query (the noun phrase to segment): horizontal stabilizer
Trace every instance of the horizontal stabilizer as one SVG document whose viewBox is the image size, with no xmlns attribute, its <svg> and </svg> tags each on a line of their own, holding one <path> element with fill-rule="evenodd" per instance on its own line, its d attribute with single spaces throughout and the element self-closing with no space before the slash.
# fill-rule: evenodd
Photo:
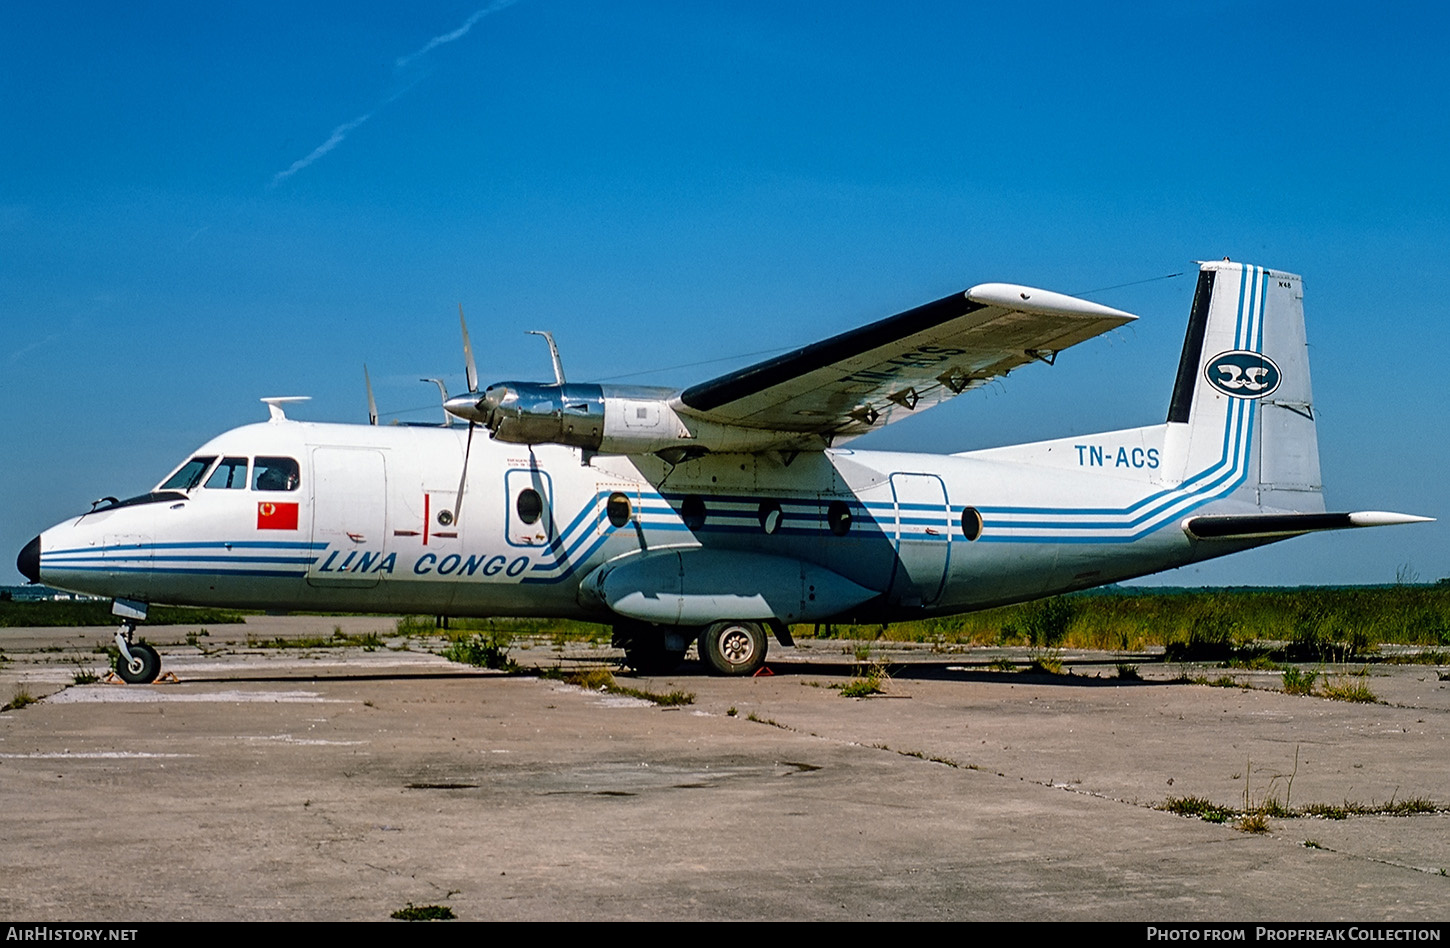
<svg viewBox="0 0 1450 948">
<path fill-rule="evenodd" d="M 1200 516 L 1187 519 L 1183 524 L 1184 531 L 1195 539 L 1206 539 L 1280 537 L 1333 530 L 1423 522 L 1431 522 L 1434 518 L 1383 511 L 1360 511 L 1336 513 L 1300 513 Z"/>
</svg>

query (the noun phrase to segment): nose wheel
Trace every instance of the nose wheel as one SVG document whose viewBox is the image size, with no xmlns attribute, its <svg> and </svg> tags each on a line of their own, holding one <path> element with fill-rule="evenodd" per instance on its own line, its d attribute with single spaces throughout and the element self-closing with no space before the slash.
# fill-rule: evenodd
<svg viewBox="0 0 1450 948">
<path fill-rule="evenodd" d="M 133 641 L 135 628 L 135 624 L 129 621 L 122 624 L 116 635 L 116 641 L 119 652 L 115 667 L 116 674 L 128 684 L 147 684 L 155 681 L 160 672 L 161 662 L 158 652 L 150 645 Z"/>
</svg>

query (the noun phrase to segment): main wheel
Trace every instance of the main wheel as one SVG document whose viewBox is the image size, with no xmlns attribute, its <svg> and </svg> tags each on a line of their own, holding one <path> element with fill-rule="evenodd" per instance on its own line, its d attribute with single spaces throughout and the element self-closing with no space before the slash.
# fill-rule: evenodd
<svg viewBox="0 0 1450 948">
<path fill-rule="evenodd" d="M 751 675 L 763 665 L 767 652 L 768 644 L 764 630 L 758 623 L 743 621 L 728 621 L 713 623 L 702 632 L 699 641 L 699 651 L 702 661 L 717 674 L 735 676 Z"/>
<path fill-rule="evenodd" d="M 153 682 L 158 676 L 161 668 L 161 661 L 157 652 L 152 646 L 144 643 L 134 643 L 127 646 L 133 659 L 128 663 L 123 655 L 117 656 L 116 673 L 128 684 L 144 684 Z"/>
</svg>

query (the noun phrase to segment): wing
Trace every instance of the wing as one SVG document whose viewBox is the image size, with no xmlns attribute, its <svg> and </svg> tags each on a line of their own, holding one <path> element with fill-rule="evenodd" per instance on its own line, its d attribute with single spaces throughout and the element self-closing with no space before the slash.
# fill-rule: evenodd
<svg viewBox="0 0 1450 948">
<path fill-rule="evenodd" d="M 1069 296 L 1028 287 L 994 283 L 979 286 L 683 390 L 674 404 L 680 414 L 741 428 L 822 435 L 835 444 L 930 407 L 1000 376 L 1029 361 L 1052 362 L 1059 351 L 1136 319 L 1131 314 Z"/>
</svg>

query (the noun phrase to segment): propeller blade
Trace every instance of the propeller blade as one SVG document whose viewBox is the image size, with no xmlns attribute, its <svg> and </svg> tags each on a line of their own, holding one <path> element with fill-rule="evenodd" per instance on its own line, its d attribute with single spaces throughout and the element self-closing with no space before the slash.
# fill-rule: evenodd
<svg viewBox="0 0 1450 948">
<path fill-rule="evenodd" d="M 375 427 L 378 423 L 378 413 L 370 380 L 366 364 L 364 364 L 364 370 L 365 384 L 367 395 L 369 424 Z"/>
<path fill-rule="evenodd" d="M 466 481 L 472 438 L 476 426 L 475 422 L 470 422 L 467 436 L 461 476 L 453 512 L 454 523 L 457 524 L 461 515 L 461 504 Z"/>
<path fill-rule="evenodd" d="M 466 379 L 469 393 L 478 392 L 478 375 L 461 302 L 459 303 L 459 311 L 463 342 L 463 348 L 465 357 Z"/>
</svg>

